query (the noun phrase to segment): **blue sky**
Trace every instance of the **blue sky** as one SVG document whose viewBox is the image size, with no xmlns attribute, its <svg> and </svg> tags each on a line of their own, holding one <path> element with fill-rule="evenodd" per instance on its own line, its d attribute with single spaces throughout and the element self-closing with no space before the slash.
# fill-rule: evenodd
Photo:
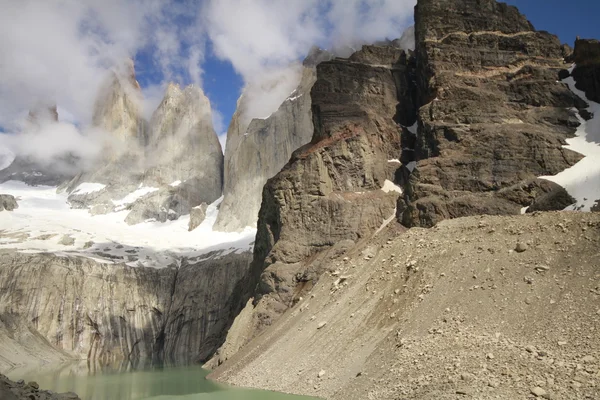
<svg viewBox="0 0 600 400">
<path fill-rule="evenodd" d="M 573 46 L 576 36 L 580 36 L 583 38 L 593 38 L 600 39 L 600 0 L 594 0 L 507 0 L 506 3 L 516 6 L 534 25 L 537 30 L 544 30 L 557 35 L 562 42 Z"/>
</svg>

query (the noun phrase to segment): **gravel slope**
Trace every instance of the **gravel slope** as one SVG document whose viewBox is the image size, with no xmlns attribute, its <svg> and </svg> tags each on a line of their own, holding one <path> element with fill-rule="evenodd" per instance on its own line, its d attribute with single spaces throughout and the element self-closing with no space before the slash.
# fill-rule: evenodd
<svg viewBox="0 0 600 400">
<path fill-rule="evenodd" d="M 559 399 L 600 399 L 600 214 L 562 212 L 510 217 L 474 217 L 445 221 L 430 230 L 417 228 L 406 231 L 398 225 L 390 227 L 332 263 L 330 270 L 308 295 L 271 327 L 212 373 L 211 378 L 233 384 L 336 399 L 520 399 L 537 397 Z"/>
</svg>

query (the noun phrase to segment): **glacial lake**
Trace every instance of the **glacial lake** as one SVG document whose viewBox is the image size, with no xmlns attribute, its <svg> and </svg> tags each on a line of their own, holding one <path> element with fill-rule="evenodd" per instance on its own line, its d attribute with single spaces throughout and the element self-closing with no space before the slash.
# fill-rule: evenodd
<svg viewBox="0 0 600 400">
<path fill-rule="evenodd" d="M 198 366 L 148 368 L 133 370 L 98 369 L 92 370 L 84 363 L 39 368 L 25 371 L 14 370 L 4 374 L 14 380 L 36 381 L 41 389 L 59 392 L 76 392 L 82 400 L 200 400 L 308 400 L 312 398 L 264 391 L 233 388 L 205 379 L 209 372 Z"/>
</svg>

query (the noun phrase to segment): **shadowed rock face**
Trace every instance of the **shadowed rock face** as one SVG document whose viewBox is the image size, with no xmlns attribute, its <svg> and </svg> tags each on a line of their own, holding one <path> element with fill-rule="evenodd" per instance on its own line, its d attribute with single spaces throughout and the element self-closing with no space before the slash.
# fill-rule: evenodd
<svg viewBox="0 0 600 400">
<path fill-rule="evenodd" d="M 28 344 L 19 342 L 27 337 L 16 333 L 24 331 L 43 337 L 47 342 L 41 341 L 40 354 L 50 345 L 68 356 L 102 362 L 139 359 L 193 361 L 206 359 L 221 344 L 229 316 L 230 299 L 234 288 L 247 269 L 249 254 L 231 254 L 218 259 L 211 259 L 194 264 L 184 261 L 180 267 L 174 265 L 163 269 L 132 267 L 116 264 L 101 264 L 85 258 L 63 257 L 47 254 L 32 255 L 5 251 L 0 254 L 0 320 L 7 325 L 0 333 L 10 346 L 17 349 Z M 4 351 L 5 358 L 0 365 L 8 360 Z"/>
<path fill-rule="evenodd" d="M 518 214 L 521 208 L 530 205 L 537 196 L 546 193 L 539 182 L 531 186 L 534 190 L 517 202 L 509 193 L 513 190 L 521 190 L 526 182 L 536 182 L 536 176 L 553 175 L 580 161 L 581 156 L 562 147 L 578 125 L 572 108 L 584 105 L 564 84 L 557 81 L 559 72 L 564 66 L 562 48 L 558 38 L 545 32 L 536 32 L 528 21 L 513 7 L 491 0 L 478 1 L 472 0 L 420 0 L 416 9 L 416 51 L 417 63 L 416 80 L 418 95 L 418 134 L 415 139 L 414 158 L 418 162 L 414 173 L 405 180 L 405 197 L 398 203 L 399 220 L 407 226 L 431 226 L 442 219 L 477 214 Z"/>
<path fill-rule="evenodd" d="M 577 39 L 576 41 L 573 56 L 576 67 L 572 74 L 575 79 L 577 88 L 585 92 L 588 99 L 596 102 L 600 102 L 600 40 Z"/>
</svg>

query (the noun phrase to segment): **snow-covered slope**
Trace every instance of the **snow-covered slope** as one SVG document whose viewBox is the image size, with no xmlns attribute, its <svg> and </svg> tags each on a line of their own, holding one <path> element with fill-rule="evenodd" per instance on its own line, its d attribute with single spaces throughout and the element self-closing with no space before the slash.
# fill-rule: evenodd
<svg viewBox="0 0 600 400">
<path fill-rule="evenodd" d="M 589 104 L 587 111 L 593 115 L 592 119 L 586 121 L 578 115 L 581 125 L 577 128 L 576 137 L 567 140 L 568 144 L 566 148 L 577 152 L 585 156 L 579 163 L 554 176 L 541 177 L 554 182 L 565 188 L 571 196 L 578 201 L 566 209 L 571 210 L 589 211 L 600 199 L 600 104 L 590 101 L 583 92 L 577 89 L 573 77 L 563 80 L 574 93 Z"/>
<path fill-rule="evenodd" d="M 195 230 L 188 233 L 189 215 L 167 223 L 147 222 L 133 226 L 128 225 L 124 220 L 129 211 L 121 211 L 93 217 L 87 210 L 71 209 L 67 201 L 67 194 L 58 193 L 55 187 L 40 186 L 34 187 L 21 182 L 10 181 L 0 185 L 0 193 L 10 194 L 16 197 L 20 207 L 13 212 L 0 212 L 0 248 L 12 248 L 24 251 L 45 251 L 59 253 L 76 253 L 107 262 L 125 262 L 133 266 L 139 265 L 157 267 L 164 267 L 183 257 L 193 258 L 201 257 L 207 253 L 220 250 L 222 254 L 250 249 L 255 235 L 255 230 L 247 229 L 239 233 L 221 233 L 212 231 L 221 198 L 208 207 L 206 220 Z M 75 239 L 73 245 L 60 244 L 70 242 L 69 238 Z M 97 188 L 92 185 L 87 185 L 84 189 Z"/>
</svg>

